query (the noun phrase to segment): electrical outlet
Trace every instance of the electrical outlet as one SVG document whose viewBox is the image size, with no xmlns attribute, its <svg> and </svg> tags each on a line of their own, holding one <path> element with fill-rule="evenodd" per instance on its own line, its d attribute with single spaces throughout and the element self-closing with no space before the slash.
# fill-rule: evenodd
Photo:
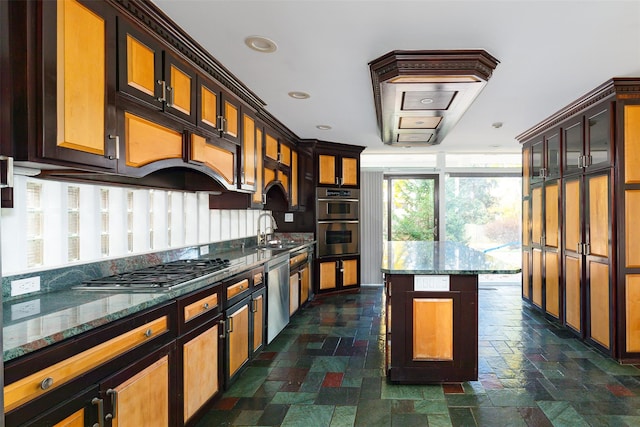
<svg viewBox="0 0 640 427">
<path fill-rule="evenodd" d="M 41 289 L 40 282 L 40 276 L 35 276 L 27 278 L 11 281 L 11 296 L 16 296 L 39 291 Z"/>
<path fill-rule="evenodd" d="M 294 214 L 292 213 L 285 213 L 284 216 L 284 222 L 290 223 L 288 222 L 293 222 L 294 218 Z"/>
<path fill-rule="evenodd" d="M 203 256 L 209 254 L 209 247 L 208 245 L 204 245 L 199 248 L 199 252 L 200 256 Z"/>
</svg>

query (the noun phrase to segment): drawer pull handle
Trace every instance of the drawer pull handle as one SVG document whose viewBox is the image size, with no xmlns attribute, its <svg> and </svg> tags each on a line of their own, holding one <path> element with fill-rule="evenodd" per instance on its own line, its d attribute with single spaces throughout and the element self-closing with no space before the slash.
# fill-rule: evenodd
<svg viewBox="0 0 640 427">
<path fill-rule="evenodd" d="M 147 329 L 144 334 L 147 338 L 152 336 L 153 334 L 153 330 L 151 329 Z"/>
<path fill-rule="evenodd" d="M 41 381 L 40 387 L 42 390 L 46 390 L 50 388 L 53 384 L 54 382 L 53 378 L 49 377 L 48 377 Z"/>
<path fill-rule="evenodd" d="M 96 397 L 92 399 L 91 403 L 98 406 L 98 422 L 93 424 L 93 427 L 104 427 L 104 408 L 103 399 L 100 399 Z"/>
<path fill-rule="evenodd" d="M 113 389 L 108 389 L 106 392 L 107 395 L 111 397 L 112 408 L 113 414 L 112 418 L 117 418 L 118 395 L 118 391 Z"/>
<path fill-rule="evenodd" d="M 203 307 L 205 311 L 206 310 L 209 309 L 209 303 L 204 303 Z"/>
</svg>

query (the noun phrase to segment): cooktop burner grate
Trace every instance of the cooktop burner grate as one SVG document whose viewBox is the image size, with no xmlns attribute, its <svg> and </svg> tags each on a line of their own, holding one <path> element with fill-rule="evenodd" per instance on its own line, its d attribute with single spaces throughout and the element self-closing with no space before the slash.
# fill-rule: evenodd
<svg viewBox="0 0 640 427">
<path fill-rule="evenodd" d="M 83 289 L 168 289 L 205 275 L 217 272 L 226 271 L 230 266 L 230 260 L 217 258 L 213 259 L 180 260 L 123 273 L 83 282 L 78 288 Z"/>
</svg>

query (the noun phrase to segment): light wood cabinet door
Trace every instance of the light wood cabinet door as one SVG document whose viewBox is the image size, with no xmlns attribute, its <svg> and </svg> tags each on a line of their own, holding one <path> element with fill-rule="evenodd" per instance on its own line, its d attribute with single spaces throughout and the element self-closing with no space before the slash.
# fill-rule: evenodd
<svg viewBox="0 0 640 427">
<path fill-rule="evenodd" d="M 264 343 L 264 336 L 265 310 L 265 302 L 264 293 L 256 295 L 254 294 L 252 298 L 253 329 L 253 343 L 252 348 L 254 352 L 258 351 Z"/>
<path fill-rule="evenodd" d="M 358 274 L 359 264 L 357 259 L 352 259 L 348 260 L 341 260 L 342 276 L 342 286 L 346 287 L 358 285 Z"/>
<path fill-rule="evenodd" d="M 115 140 L 108 137 L 115 132 L 115 120 L 107 112 L 115 92 L 114 87 L 116 78 L 115 49 L 110 48 L 111 40 L 115 39 L 115 14 L 108 4 L 101 2 L 81 2 L 74 0 L 53 2 L 42 2 L 42 37 L 40 41 L 42 52 L 41 64 L 43 68 L 42 93 L 38 95 L 38 102 L 42 102 L 42 146 L 37 155 L 46 158 L 72 162 L 86 166 L 95 166 L 103 170 L 115 170 L 117 166 L 115 159 Z"/>
<path fill-rule="evenodd" d="M 543 280 L 542 273 L 542 250 L 535 248 L 532 251 L 532 301 L 537 307 L 542 307 Z"/>
<path fill-rule="evenodd" d="M 255 120 L 247 114 L 243 114 L 243 133 L 242 156 L 242 168 L 241 183 L 244 188 L 255 190 L 256 182 L 256 153 L 257 149 L 256 144 Z"/>
<path fill-rule="evenodd" d="M 342 186 L 357 186 L 359 181 L 358 172 L 358 161 L 356 158 L 348 157 L 342 157 L 342 170 L 340 184 Z"/>
<path fill-rule="evenodd" d="M 183 155 L 183 135 L 179 132 L 129 112 L 124 112 L 124 129 L 126 162 L 126 166 L 135 168 L 139 168 L 154 162 L 162 160 L 175 159 L 182 159 Z"/>
<path fill-rule="evenodd" d="M 232 149 L 216 145 L 210 141 L 203 137 L 195 134 L 191 134 L 190 143 L 190 161 L 200 163 L 205 165 L 214 172 L 220 178 L 225 181 L 228 187 L 233 187 L 236 182 L 236 154 Z"/>
<path fill-rule="evenodd" d="M 111 400 L 115 402 L 112 414 L 114 416 L 112 424 L 115 427 L 160 427 L 169 425 L 169 359 L 166 355 L 119 385 L 106 393 L 113 395 L 114 390 L 117 394 L 117 398 Z"/>
<path fill-rule="evenodd" d="M 233 377 L 238 371 L 249 359 L 249 305 L 245 304 L 233 313 L 229 314 L 227 319 L 228 325 L 228 344 L 229 370 L 228 374 L 229 378 Z"/>
<path fill-rule="evenodd" d="M 216 322 L 214 326 L 184 344 L 183 349 L 183 365 L 184 387 L 183 391 L 184 401 L 184 422 L 186 423 L 202 406 L 206 402 L 220 390 L 218 375 L 218 352 L 219 326 Z"/>
<path fill-rule="evenodd" d="M 318 155 L 318 183 L 324 185 L 337 185 L 336 157 L 331 155 Z"/>
<path fill-rule="evenodd" d="M 310 267 L 308 266 L 300 270 L 301 280 L 300 299 L 300 303 L 303 304 L 307 302 L 309 297 L 310 285 Z"/>
<path fill-rule="evenodd" d="M 328 261 L 326 262 L 319 262 L 319 289 L 324 290 L 337 289 L 336 270 L 336 261 Z"/>
<path fill-rule="evenodd" d="M 85 414 L 84 407 L 68 417 L 61 421 L 53 425 L 53 427 L 84 427 L 84 422 Z"/>
<path fill-rule="evenodd" d="M 252 206 L 260 206 L 264 204 L 263 195 L 263 181 L 264 177 L 263 172 L 263 137 L 264 133 L 261 127 L 256 127 L 256 132 L 255 136 L 256 140 L 256 149 L 255 156 L 256 168 L 255 187 L 255 191 L 252 195 Z"/>
</svg>

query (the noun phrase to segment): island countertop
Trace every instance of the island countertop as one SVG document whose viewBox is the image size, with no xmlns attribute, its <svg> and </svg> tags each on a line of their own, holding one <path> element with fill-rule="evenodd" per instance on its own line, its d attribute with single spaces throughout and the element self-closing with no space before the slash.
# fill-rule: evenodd
<svg viewBox="0 0 640 427">
<path fill-rule="evenodd" d="M 462 243 L 447 241 L 391 241 L 384 243 L 384 247 L 381 270 L 387 274 L 437 274 L 457 275 L 496 274 L 513 274 L 521 272 L 521 267 L 507 264 L 483 252 L 470 248 Z"/>
</svg>

